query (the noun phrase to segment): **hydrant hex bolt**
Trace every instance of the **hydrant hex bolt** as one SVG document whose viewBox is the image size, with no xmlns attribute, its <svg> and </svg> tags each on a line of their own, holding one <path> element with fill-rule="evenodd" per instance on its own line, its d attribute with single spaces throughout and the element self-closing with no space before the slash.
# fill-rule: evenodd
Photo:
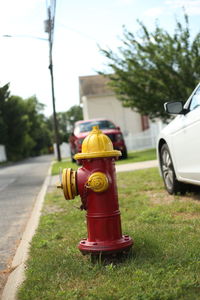
<svg viewBox="0 0 200 300">
<path fill-rule="evenodd" d="M 82 144 L 82 152 L 75 155 L 74 158 L 82 163 L 82 167 L 75 171 L 70 168 L 63 170 L 62 177 L 62 183 L 59 187 L 63 189 L 64 196 L 67 200 L 74 199 L 75 195 L 80 195 L 82 202 L 81 208 L 86 210 L 87 226 L 88 238 L 81 240 L 78 246 L 79 250 L 84 254 L 111 254 L 128 250 L 133 244 L 132 239 L 127 235 L 122 236 L 120 214 L 118 202 L 118 198 L 116 182 L 115 161 L 121 154 L 119 150 L 114 150 L 111 140 L 99 130 L 98 126 L 94 126 L 93 129 L 85 139 Z"/>
</svg>

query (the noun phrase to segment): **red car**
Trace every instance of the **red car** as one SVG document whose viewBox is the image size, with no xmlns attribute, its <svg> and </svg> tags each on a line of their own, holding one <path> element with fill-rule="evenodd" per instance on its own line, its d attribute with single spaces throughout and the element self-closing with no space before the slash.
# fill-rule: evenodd
<svg viewBox="0 0 200 300">
<path fill-rule="evenodd" d="M 81 149 L 82 143 L 84 139 L 89 133 L 92 129 L 92 127 L 98 125 L 102 132 L 108 136 L 111 140 L 113 144 L 113 148 L 116 150 L 120 150 L 122 153 L 122 158 L 127 158 L 127 149 L 124 140 L 123 135 L 119 127 L 117 126 L 112 122 L 106 119 L 91 119 L 93 120 L 81 121 L 75 122 L 74 131 L 72 134 L 69 139 L 71 154 L 72 161 L 75 161 L 73 157 L 76 153 L 81 152 Z"/>
</svg>

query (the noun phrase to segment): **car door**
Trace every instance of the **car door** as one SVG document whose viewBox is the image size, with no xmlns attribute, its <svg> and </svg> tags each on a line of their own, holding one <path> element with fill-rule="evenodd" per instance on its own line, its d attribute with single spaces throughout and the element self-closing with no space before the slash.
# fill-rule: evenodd
<svg viewBox="0 0 200 300">
<path fill-rule="evenodd" d="M 179 129 L 173 137 L 172 140 L 172 145 L 175 159 L 176 167 L 178 173 L 178 177 L 195 181 L 200 181 L 200 85 L 199 85 L 192 96 L 188 104 L 188 113 L 180 116 L 179 123 Z"/>
</svg>

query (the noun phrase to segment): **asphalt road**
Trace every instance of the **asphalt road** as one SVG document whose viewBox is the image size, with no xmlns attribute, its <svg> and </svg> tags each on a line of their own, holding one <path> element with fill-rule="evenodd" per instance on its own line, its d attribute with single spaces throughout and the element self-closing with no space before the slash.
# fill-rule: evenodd
<svg viewBox="0 0 200 300">
<path fill-rule="evenodd" d="M 32 158 L 8 167 L 0 168 L 0 271 L 6 268 L 15 253 L 16 249 L 21 238 L 34 204 L 36 198 L 41 188 L 47 173 L 48 169 L 54 156 L 46 155 L 35 158 Z"/>
</svg>

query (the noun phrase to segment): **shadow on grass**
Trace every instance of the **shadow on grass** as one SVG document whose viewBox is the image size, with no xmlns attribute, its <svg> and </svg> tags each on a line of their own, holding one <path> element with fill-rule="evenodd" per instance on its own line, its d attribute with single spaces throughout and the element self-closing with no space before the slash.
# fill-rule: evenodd
<svg viewBox="0 0 200 300">
<path fill-rule="evenodd" d="M 93 264 L 99 264 L 104 266 L 111 265 L 109 264 L 117 265 L 123 263 L 127 260 L 128 260 L 130 255 L 131 255 L 132 250 L 130 248 L 129 250 L 118 253 L 114 253 L 105 255 L 101 254 L 96 255 L 92 254 L 90 256 L 92 265 Z"/>
<path fill-rule="evenodd" d="M 188 190 L 188 195 L 186 192 L 186 196 L 190 196 L 191 198 L 195 200 L 200 201 L 200 186 L 189 185 Z"/>
<path fill-rule="evenodd" d="M 117 265 L 126 263 L 129 264 L 134 262 L 135 265 L 139 266 L 139 265 L 147 263 L 147 262 L 152 263 L 157 262 L 159 263 L 163 261 L 164 252 L 163 251 L 161 246 L 157 241 L 144 237 L 145 238 L 141 237 L 143 238 L 134 242 L 133 247 L 125 251 L 119 253 L 115 253 L 107 255 L 91 255 L 91 263 L 93 264 L 110 265 L 110 264 Z"/>
</svg>

